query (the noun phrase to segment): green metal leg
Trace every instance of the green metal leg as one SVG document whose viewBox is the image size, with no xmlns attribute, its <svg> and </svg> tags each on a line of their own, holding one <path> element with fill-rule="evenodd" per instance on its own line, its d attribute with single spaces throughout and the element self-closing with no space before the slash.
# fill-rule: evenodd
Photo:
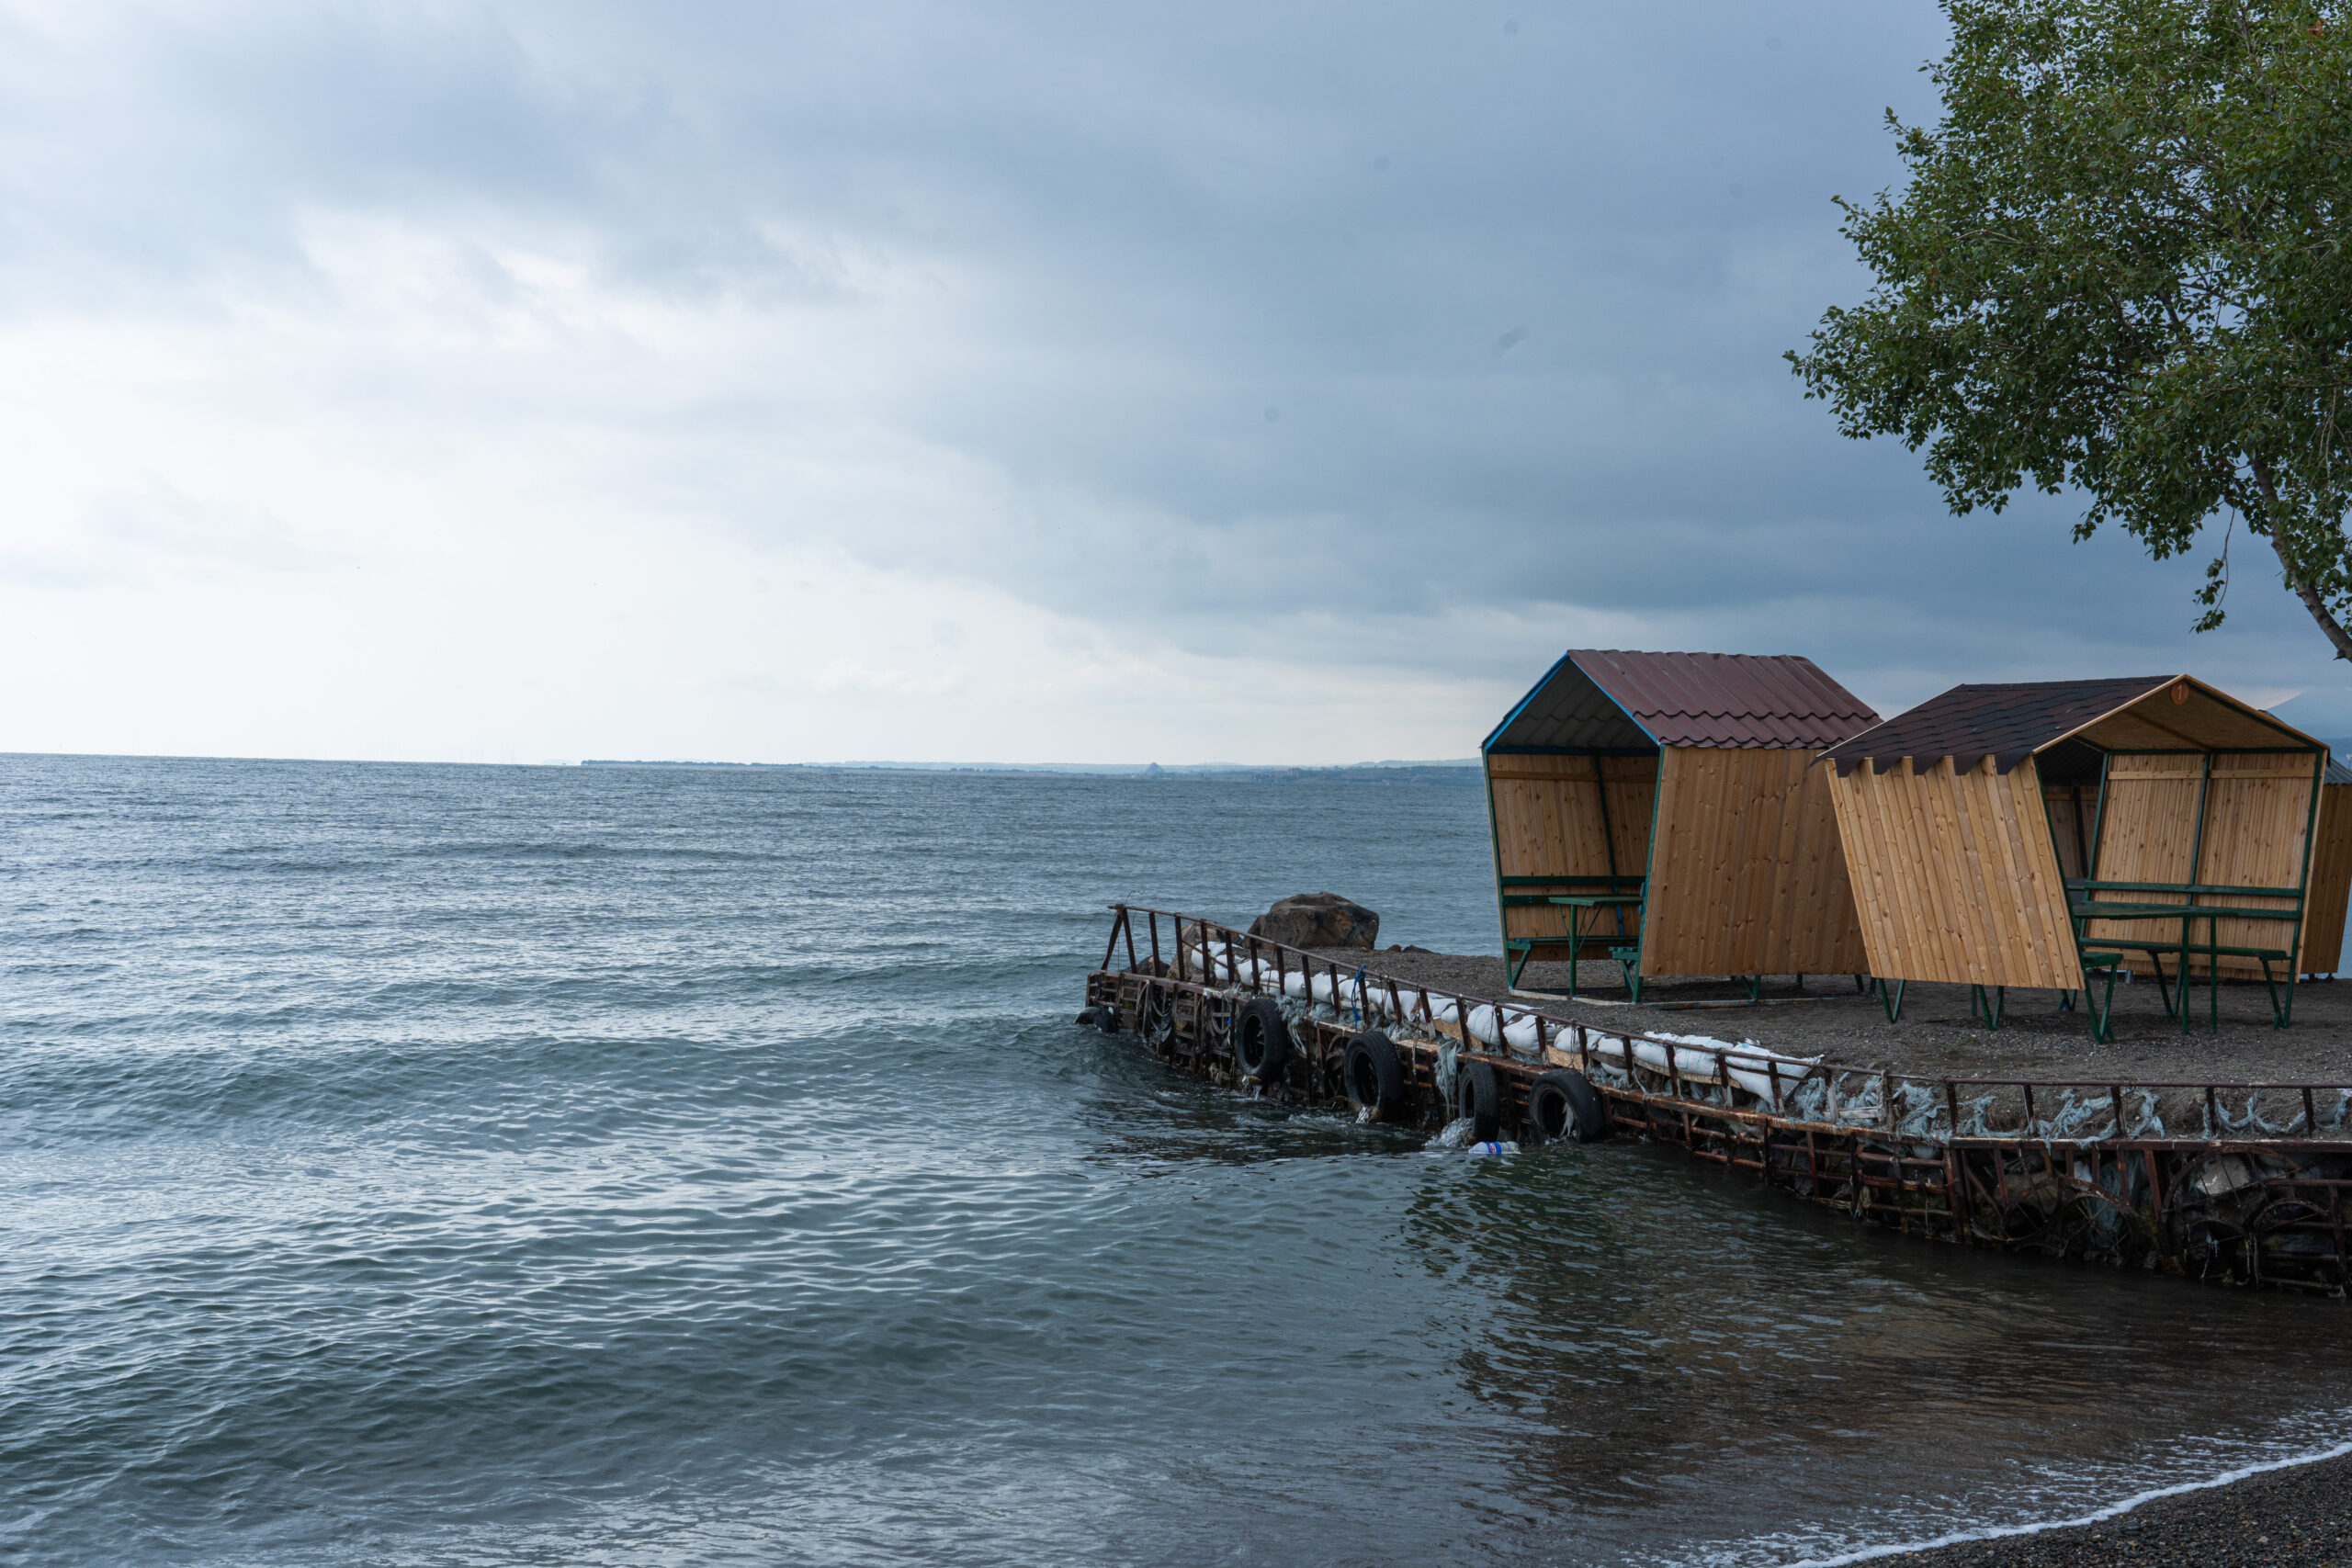
<svg viewBox="0 0 2352 1568">
<path fill-rule="evenodd" d="M 2124 961 L 2120 953 L 2094 951 L 2079 953 L 2085 983 L 2083 999 L 2086 1009 L 2091 1012 L 2094 1042 L 2103 1043 L 2111 1040 L 2111 1011 L 2116 972 Z M 2102 971 L 2105 976 L 2103 992 L 2095 993 L 2092 987 L 2093 977 Z"/>
<path fill-rule="evenodd" d="M 2263 959 L 2263 985 L 2269 989 L 2269 1026 L 2274 1030 L 2282 1030 L 2296 1020 L 2296 967 L 2286 970 L 2286 1000 L 2283 1007 L 2279 998 L 2279 985 L 2269 972 L 2269 959 Z"/>
<path fill-rule="evenodd" d="M 2166 1018 L 2172 1018 L 2175 1013 L 2175 1003 L 2173 994 L 2163 970 L 2161 953 L 2151 950 L 2147 955 L 2153 967 Z M 2186 974 L 2185 963 L 2181 973 Z"/>
<path fill-rule="evenodd" d="M 2106 973 L 2104 996 L 2093 1018 L 2095 1043 L 2110 1043 L 2112 1039 L 2111 1017 L 2112 997 L 2115 982 L 2115 968 L 2109 967 Z M 2086 1004 L 2090 998 L 2086 989 L 2085 998 Z"/>
<path fill-rule="evenodd" d="M 2006 987 L 1996 987 L 1988 993 L 1987 988 L 1980 985 L 1971 985 L 1971 1019 L 1973 1023 L 1981 1017 L 1990 1031 L 1997 1031 L 2005 1007 Z"/>
<path fill-rule="evenodd" d="M 2181 953 L 2181 965 L 2177 988 L 2180 1004 L 2181 1032 L 2186 1035 L 2192 1030 L 2191 1016 L 2188 1010 L 2188 987 L 2192 981 L 2188 960 L 2192 953 L 2192 920 L 2184 918 Z"/>
<path fill-rule="evenodd" d="M 1871 993 L 1874 982 L 1870 981 L 1865 976 L 1858 974 L 1852 976 L 1858 995 L 1867 995 Z"/>
<path fill-rule="evenodd" d="M 2071 988 L 2061 988 L 2060 997 L 2059 1011 L 2071 1011 L 2075 1010 L 2075 992 Z"/>
<path fill-rule="evenodd" d="M 1637 1006 L 1641 998 L 1644 978 L 1640 972 L 1639 946 L 1629 949 L 1614 949 L 1611 953 L 1619 962 L 1629 993 L 1629 999 Z"/>
<path fill-rule="evenodd" d="M 1751 1003 L 1759 1000 L 1763 983 L 1764 976 L 1759 975 L 1751 976 L 1735 976 L 1745 982 Z"/>
<path fill-rule="evenodd" d="M 1883 1007 L 1890 1022 L 1899 1021 L 1907 981 L 1899 979 L 1890 983 L 1882 978 L 1878 982 Z"/>
<path fill-rule="evenodd" d="M 2218 1001 L 2220 978 L 2218 962 L 2218 920 L 2209 921 L 2209 996 L 2210 1031 L 2218 1035 Z"/>
</svg>

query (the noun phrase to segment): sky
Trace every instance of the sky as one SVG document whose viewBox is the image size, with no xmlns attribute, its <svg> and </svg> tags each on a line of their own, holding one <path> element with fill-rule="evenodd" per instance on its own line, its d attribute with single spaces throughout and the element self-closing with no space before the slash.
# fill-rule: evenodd
<svg viewBox="0 0 2352 1568">
<path fill-rule="evenodd" d="M 530 761 L 608 758 L 1308 764 L 1464 756 L 1566 647 L 1804 653 L 1886 715 L 1960 682 L 2192 671 L 2251 700 L 2352 714 L 2352 684 L 2259 553 L 2241 550 L 2225 627 L 2193 637 L 2201 559 L 2156 564 L 2120 533 L 2074 546 L 2067 497 L 1954 519 L 1900 444 L 1847 442 L 1781 357 L 1865 286 L 1832 206 L 1901 180 L 1884 113 L 1930 119 L 1941 14 L 1917 0 L 1623 4 L 759 5 L 0 4 L 0 750 Z"/>
</svg>

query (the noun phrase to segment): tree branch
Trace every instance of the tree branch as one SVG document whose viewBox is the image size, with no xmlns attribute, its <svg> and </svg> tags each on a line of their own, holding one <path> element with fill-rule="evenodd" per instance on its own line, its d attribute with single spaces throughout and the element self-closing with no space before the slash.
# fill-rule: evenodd
<svg viewBox="0 0 2352 1568">
<path fill-rule="evenodd" d="M 2291 555 L 2284 529 L 2277 525 L 2280 516 L 2278 494 L 2267 461 L 2257 457 L 2249 459 L 2249 468 L 2263 494 L 2271 525 L 2267 530 L 2271 545 L 2282 566 L 2286 585 L 2295 593 L 2329 640 L 2338 660 L 2352 661 L 2352 635 L 2330 610 L 2318 588 L 2308 581 Z"/>
</svg>

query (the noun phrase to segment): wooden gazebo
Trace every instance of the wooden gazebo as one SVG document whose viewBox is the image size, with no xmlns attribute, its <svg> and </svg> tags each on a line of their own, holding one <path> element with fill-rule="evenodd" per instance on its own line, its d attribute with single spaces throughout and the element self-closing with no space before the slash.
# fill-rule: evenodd
<svg viewBox="0 0 2352 1568">
<path fill-rule="evenodd" d="M 2188 676 L 1960 686 L 1827 750 L 1825 762 L 1872 972 L 1895 1018 L 1908 979 L 1971 985 L 1973 1015 L 1997 1028 L 2008 987 L 2048 987 L 2072 998 L 2101 975 L 2106 989 L 2092 1010 L 2095 1033 L 2104 1039 L 2116 971 L 2153 974 L 2187 1029 L 2187 980 L 2206 977 L 2216 1028 L 2220 978 L 2261 978 L 2268 984 L 2276 1025 L 2288 1024 L 2308 925 L 2315 935 L 2325 918 L 2309 897 L 2326 748 L 2298 730 Z M 2340 934 L 2345 893 L 2335 892 L 2332 919 Z"/>
<path fill-rule="evenodd" d="M 1571 964 L 1592 959 L 1618 964 L 1634 1001 L 1649 976 L 1728 976 L 1747 978 L 1752 998 L 1767 975 L 1860 973 L 1865 956 L 1824 774 L 1808 767 L 1816 752 L 1877 722 L 1868 707 L 1803 657 L 1578 649 L 1563 656 L 1482 745 L 1508 980 L 1515 987 L 1528 962 L 1564 959 Z"/>
</svg>

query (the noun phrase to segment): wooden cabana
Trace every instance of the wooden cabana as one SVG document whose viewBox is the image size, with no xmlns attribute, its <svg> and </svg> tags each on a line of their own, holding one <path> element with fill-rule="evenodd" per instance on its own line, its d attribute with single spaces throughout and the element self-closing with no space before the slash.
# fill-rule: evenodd
<svg viewBox="0 0 2352 1568">
<path fill-rule="evenodd" d="M 1866 961 L 1825 776 L 1807 766 L 1818 751 L 1876 723 L 1876 715 L 1805 658 L 1585 649 L 1567 652 L 1512 710 L 1482 745 L 1508 980 L 1515 987 L 1528 962 L 1566 959 L 1572 965 L 1590 958 L 1617 963 L 1634 1000 L 1650 976 L 1730 976 L 1747 978 L 1754 998 L 1765 975 L 1860 973 Z"/>
<path fill-rule="evenodd" d="M 2188 1028 L 2187 980 L 2206 977 L 2215 1028 L 2222 977 L 2261 978 L 2269 986 L 2275 1025 L 2289 1023 L 2307 925 L 2317 935 L 2312 872 L 2326 748 L 2279 720 L 2187 676 L 1957 687 L 1826 752 L 1827 774 L 1872 972 L 1894 1019 L 1908 979 L 1971 985 L 1973 1013 L 1997 1028 L 2008 987 L 2055 988 L 2069 1007 L 2098 974 L 2106 985 L 2093 1010 L 2094 1034 L 2105 1039 L 2115 972 L 2152 973 Z M 2339 938 L 2344 914 L 2341 892 L 2333 913 Z"/>
</svg>

